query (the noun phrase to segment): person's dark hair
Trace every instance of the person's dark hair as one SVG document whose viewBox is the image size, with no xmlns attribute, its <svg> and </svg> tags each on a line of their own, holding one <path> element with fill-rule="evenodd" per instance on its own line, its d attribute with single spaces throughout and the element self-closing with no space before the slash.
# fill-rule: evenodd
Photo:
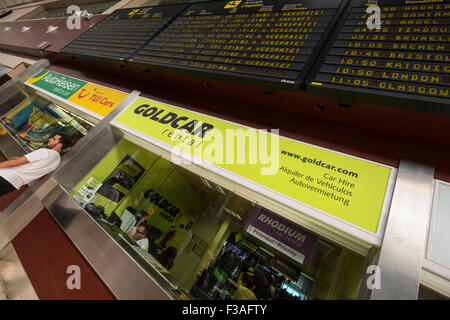
<svg viewBox="0 0 450 320">
<path fill-rule="evenodd" d="M 59 142 L 62 144 L 61 150 L 63 150 L 71 146 L 72 144 L 72 139 L 69 137 L 65 135 L 59 134 L 55 134 L 60 136 Z"/>
<path fill-rule="evenodd" d="M 245 286 L 249 289 L 253 289 L 252 288 L 255 284 L 254 278 L 250 276 L 247 276 L 244 281 L 245 282 Z"/>
<path fill-rule="evenodd" d="M 147 231 L 149 227 L 149 226 L 146 220 L 144 220 L 138 225 L 140 226 L 144 226 Z"/>
<path fill-rule="evenodd" d="M 137 227 L 143 227 L 144 229 L 144 231 L 143 232 L 146 237 L 147 237 L 149 232 L 149 228 L 147 224 L 146 223 L 142 223 Z"/>
</svg>

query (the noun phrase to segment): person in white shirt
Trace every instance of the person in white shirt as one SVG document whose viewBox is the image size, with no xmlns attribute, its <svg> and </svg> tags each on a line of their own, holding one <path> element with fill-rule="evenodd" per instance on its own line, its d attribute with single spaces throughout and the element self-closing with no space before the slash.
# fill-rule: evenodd
<svg viewBox="0 0 450 320">
<path fill-rule="evenodd" d="M 147 251 L 149 250 L 149 241 L 147 237 L 148 233 L 148 229 L 145 224 L 142 224 L 137 227 L 133 228 L 133 229 L 128 235 L 132 241 L 136 243 L 138 246 Z"/>
<path fill-rule="evenodd" d="M 61 162 L 60 152 L 71 145 L 71 139 L 62 135 L 57 134 L 48 140 L 47 148 L 41 148 L 36 150 L 21 157 L 16 157 L 9 160 L 0 162 L 0 196 L 4 195 L 22 187 L 22 186 L 42 177 L 43 176 L 56 169 Z"/>
</svg>

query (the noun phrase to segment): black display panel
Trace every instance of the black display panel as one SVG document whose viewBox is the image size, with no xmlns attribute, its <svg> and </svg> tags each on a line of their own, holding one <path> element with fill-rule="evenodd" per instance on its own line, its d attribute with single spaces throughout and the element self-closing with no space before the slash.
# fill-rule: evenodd
<svg viewBox="0 0 450 320">
<path fill-rule="evenodd" d="M 401 0 L 383 0 L 379 1 L 353 0 L 350 4 L 323 52 L 307 79 L 307 92 L 337 97 L 347 104 L 356 101 L 388 105 L 434 113 L 450 115 L 450 0 L 423 0 L 419 1 Z M 380 29 L 369 30 L 367 23 L 369 16 L 366 12 L 366 6 L 377 3 L 381 10 Z"/>
<path fill-rule="evenodd" d="M 130 57 L 135 51 L 146 43 L 151 39 L 166 25 L 188 6 L 186 4 L 180 4 L 176 5 L 167 5 L 117 10 L 73 41 L 60 52 L 67 54 L 100 59 L 103 60 L 124 60 Z"/>
<path fill-rule="evenodd" d="M 264 86 L 269 89 L 298 90 L 325 40 L 343 9 L 346 1 L 334 0 L 246 0 L 242 1 L 220 1 L 192 4 L 172 23 L 131 58 L 129 62 L 178 71 L 189 74 L 207 75 L 217 78 Z"/>
</svg>

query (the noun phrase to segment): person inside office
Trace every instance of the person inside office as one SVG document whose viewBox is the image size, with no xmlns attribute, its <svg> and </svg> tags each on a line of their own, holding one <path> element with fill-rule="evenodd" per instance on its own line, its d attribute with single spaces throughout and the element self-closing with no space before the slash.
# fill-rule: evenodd
<svg viewBox="0 0 450 320">
<path fill-rule="evenodd" d="M 128 234 L 128 235 L 132 241 L 133 242 L 137 244 L 138 246 L 147 251 L 149 250 L 149 241 L 147 237 L 148 235 L 148 228 L 146 224 L 141 224 L 136 227 L 133 228 Z"/>
</svg>

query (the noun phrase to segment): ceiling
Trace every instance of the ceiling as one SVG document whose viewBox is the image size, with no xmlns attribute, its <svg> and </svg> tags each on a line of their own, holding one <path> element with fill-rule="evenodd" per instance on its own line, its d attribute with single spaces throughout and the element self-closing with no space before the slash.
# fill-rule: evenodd
<svg viewBox="0 0 450 320">
<path fill-rule="evenodd" d="M 12 7 L 23 4 L 32 2 L 36 2 L 36 0 L 0 0 L 0 9 L 11 7 Z"/>
</svg>

